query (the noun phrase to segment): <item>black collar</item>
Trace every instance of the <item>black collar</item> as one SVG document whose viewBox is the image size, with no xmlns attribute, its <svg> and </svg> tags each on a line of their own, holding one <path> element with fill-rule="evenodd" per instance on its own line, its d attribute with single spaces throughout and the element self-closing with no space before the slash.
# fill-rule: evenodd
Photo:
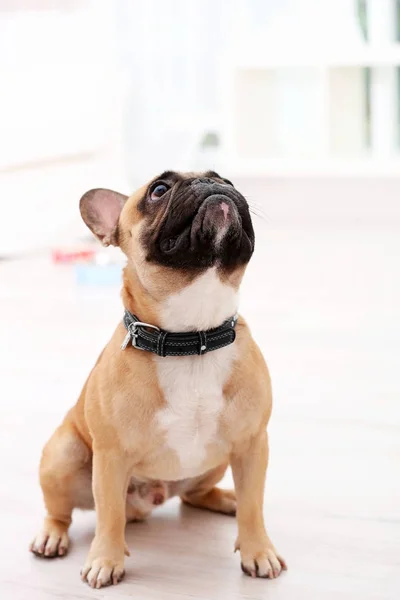
<svg viewBox="0 0 400 600">
<path fill-rule="evenodd" d="M 122 351 L 131 343 L 133 347 L 151 352 L 163 357 L 168 356 L 202 355 L 208 352 L 228 345 L 234 342 L 235 338 L 235 328 L 237 320 L 236 315 L 226 321 L 219 327 L 205 331 L 200 331 L 181 333 L 174 333 L 168 332 L 148 323 L 141 322 L 136 316 L 125 310 L 123 319 L 123 323 L 128 332 L 121 346 Z"/>
</svg>

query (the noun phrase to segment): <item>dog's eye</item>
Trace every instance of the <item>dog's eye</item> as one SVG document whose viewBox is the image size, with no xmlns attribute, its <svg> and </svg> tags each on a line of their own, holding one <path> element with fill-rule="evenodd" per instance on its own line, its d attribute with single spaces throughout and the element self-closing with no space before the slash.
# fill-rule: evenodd
<svg viewBox="0 0 400 600">
<path fill-rule="evenodd" d="M 155 186 L 152 190 L 150 195 L 150 199 L 155 201 L 162 197 L 168 190 L 169 189 L 167 185 L 159 183 L 155 185 Z"/>
</svg>

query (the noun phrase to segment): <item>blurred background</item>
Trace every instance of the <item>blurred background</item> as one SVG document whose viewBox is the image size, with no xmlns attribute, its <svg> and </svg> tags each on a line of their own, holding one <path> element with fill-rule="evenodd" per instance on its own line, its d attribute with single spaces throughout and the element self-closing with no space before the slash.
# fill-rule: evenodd
<svg viewBox="0 0 400 600">
<path fill-rule="evenodd" d="M 42 445 L 77 397 L 90 368 L 121 317 L 120 283 L 121 257 L 117 249 L 102 250 L 80 221 L 78 198 L 91 187 L 109 187 L 127 194 L 162 170 L 213 169 L 233 181 L 249 200 L 255 214 L 256 250 L 243 284 L 241 307 L 271 369 L 275 400 L 270 432 L 272 449 L 266 500 L 271 537 L 290 565 L 290 572 L 272 584 L 276 599 L 298 598 L 398 600 L 400 517 L 400 276 L 400 0 L 0 0 L 0 455 L 4 457 L 0 479 L 0 527 L 9 546 L 0 551 L 0 589 L 6 595 L 43 600 L 67 588 L 80 597 L 82 590 L 78 575 L 94 526 L 94 515 L 77 516 L 72 529 L 74 549 L 49 588 L 49 564 L 32 562 L 26 550 L 43 512 L 36 471 Z M 181 526 L 168 516 L 178 502 L 159 509 L 147 529 L 134 534 L 135 572 L 146 573 L 142 580 L 127 579 L 144 598 L 149 580 L 156 596 L 181 592 L 179 543 L 170 546 L 169 539 L 187 535 L 186 547 L 193 548 L 190 519 L 201 520 L 202 532 L 212 531 L 213 552 L 221 558 L 221 576 L 194 577 L 190 589 L 200 597 L 223 598 L 265 598 L 265 594 L 240 578 L 236 557 L 226 558 L 236 531 L 234 523 L 214 516 L 183 513 Z M 196 537 L 196 551 L 207 555 L 207 535 Z M 188 564 L 197 572 L 196 554 L 184 556 Z M 145 569 L 157 563 L 158 580 Z M 29 592 L 18 594 L 28 580 Z"/>
<path fill-rule="evenodd" d="M 20 234 L 16 240 L 12 230 L 5 227 L 0 240 L 1 257 L 53 243 L 77 218 L 76 201 L 89 186 L 115 187 L 128 192 L 168 166 L 182 170 L 211 167 L 227 171 L 232 179 L 320 176 L 344 177 L 396 176 L 399 172 L 400 2 L 396 0 L 231 0 L 228 7 L 224 0 L 0 0 L 0 200 L 5 223 L 18 217 Z"/>
</svg>

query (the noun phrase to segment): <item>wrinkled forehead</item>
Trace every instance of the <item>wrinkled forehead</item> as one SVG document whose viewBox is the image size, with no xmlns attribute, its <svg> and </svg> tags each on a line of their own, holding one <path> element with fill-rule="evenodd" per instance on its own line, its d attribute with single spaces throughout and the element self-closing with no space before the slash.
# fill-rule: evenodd
<svg viewBox="0 0 400 600">
<path fill-rule="evenodd" d="M 215 171 L 210 170 L 203 172 L 187 172 L 165 171 L 151 180 L 148 185 L 150 185 L 157 181 L 165 181 L 173 185 L 174 183 L 181 182 L 187 180 L 192 180 L 198 178 L 205 178 L 214 179 L 217 181 L 227 182 L 231 184 L 231 182 L 226 179 L 222 177 Z"/>
<path fill-rule="evenodd" d="M 140 203 L 148 192 L 150 187 L 156 182 L 163 182 L 168 183 L 172 188 L 175 184 L 189 180 L 193 180 L 197 178 L 204 178 L 213 179 L 218 182 L 229 183 L 227 184 L 233 185 L 229 180 L 219 175 L 217 172 L 210 170 L 203 172 L 182 172 L 167 170 L 154 177 L 144 185 L 134 192 L 129 198 L 123 211 L 123 216 L 122 221 L 129 214 L 135 223 L 144 217 L 139 208 Z"/>
</svg>

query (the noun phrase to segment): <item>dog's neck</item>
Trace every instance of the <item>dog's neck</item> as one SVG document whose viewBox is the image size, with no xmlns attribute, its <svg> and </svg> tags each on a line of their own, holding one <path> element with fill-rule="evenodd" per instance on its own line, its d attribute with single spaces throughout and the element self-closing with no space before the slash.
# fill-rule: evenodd
<svg viewBox="0 0 400 600">
<path fill-rule="evenodd" d="M 127 264 L 123 271 L 123 284 L 121 294 L 124 308 L 136 316 L 142 321 L 161 327 L 159 316 L 158 303 L 148 292 L 142 285 L 134 269 Z"/>
<path fill-rule="evenodd" d="M 211 329 L 220 325 L 227 319 L 236 314 L 238 307 L 238 290 L 228 283 L 224 283 L 218 275 L 215 268 L 209 269 L 179 291 L 168 296 L 162 300 L 156 300 L 144 289 L 134 271 L 126 268 L 124 272 L 124 281 L 122 296 L 125 308 L 141 320 L 160 327 L 170 332 L 198 331 Z"/>
</svg>

